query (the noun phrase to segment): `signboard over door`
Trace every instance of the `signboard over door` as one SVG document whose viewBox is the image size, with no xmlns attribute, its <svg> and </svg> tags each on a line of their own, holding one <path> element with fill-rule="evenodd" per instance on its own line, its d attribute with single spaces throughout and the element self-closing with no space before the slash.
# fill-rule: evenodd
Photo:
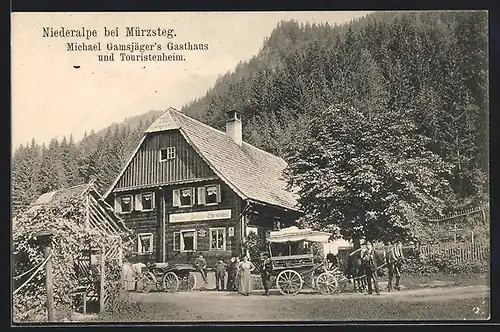
<svg viewBox="0 0 500 332">
<path fill-rule="evenodd" d="M 198 212 L 181 213 L 169 214 L 169 222 L 172 223 L 180 222 L 203 221 L 209 220 L 230 219 L 231 217 L 231 209 L 227 209 L 223 210 L 208 211 Z"/>
</svg>

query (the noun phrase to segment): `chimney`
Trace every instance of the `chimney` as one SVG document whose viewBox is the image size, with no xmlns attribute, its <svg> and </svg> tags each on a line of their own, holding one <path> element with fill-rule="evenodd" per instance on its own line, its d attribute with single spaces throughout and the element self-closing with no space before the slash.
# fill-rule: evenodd
<svg viewBox="0 0 500 332">
<path fill-rule="evenodd" d="M 242 146 L 242 128 L 241 115 L 238 111 L 234 110 L 227 112 L 228 116 L 228 119 L 226 123 L 226 134 L 230 136 L 239 146 Z"/>
</svg>

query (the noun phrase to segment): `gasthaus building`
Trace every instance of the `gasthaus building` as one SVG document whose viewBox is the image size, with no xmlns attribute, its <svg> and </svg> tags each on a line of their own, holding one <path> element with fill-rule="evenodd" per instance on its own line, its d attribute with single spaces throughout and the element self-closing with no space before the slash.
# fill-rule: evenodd
<svg viewBox="0 0 500 332">
<path fill-rule="evenodd" d="M 242 141 L 242 124 L 240 114 L 236 111 L 229 111 L 225 132 L 217 130 L 174 109 L 170 108 L 148 128 L 130 159 L 103 198 L 114 207 L 115 211 L 136 234 L 136 250 L 140 260 L 147 261 L 182 263 L 193 263 L 199 252 L 203 253 L 210 268 L 220 256 L 227 261 L 233 255 L 243 254 L 242 241 L 252 231 L 264 239 L 267 231 L 293 224 L 300 214 L 295 207 L 296 197 L 286 189 L 286 183 L 282 177 L 282 171 L 287 166 L 284 160 Z"/>
</svg>

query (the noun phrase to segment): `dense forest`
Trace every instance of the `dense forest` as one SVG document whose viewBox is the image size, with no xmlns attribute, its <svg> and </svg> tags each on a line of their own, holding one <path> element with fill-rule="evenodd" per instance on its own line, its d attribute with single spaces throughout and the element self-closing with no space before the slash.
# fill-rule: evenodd
<svg viewBox="0 0 500 332">
<path fill-rule="evenodd" d="M 342 105 L 361 110 L 368 120 L 383 116 L 388 117 L 396 111 L 415 125 L 415 132 L 422 138 L 426 148 L 451 167 L 445 178 L 451 185 L 453 206 L 472 204 L 487 197 L 488 183 L 488 32 L 487 12 L 449 12 L 413 12 L 375 13 L 344 25 L 314 24 L 300 24 L 294 21 L 281 22 L 264 41 L 262 49 L 248 61 L 242 62 L 234 70 L 218 78 L 213 87 L 203 96 L 183 107 L 182 111 L 218 129 L 224 130 L 226 111 L 236 108 L 243 113 L 243 140 L 291 161 L 290 148 L 298 147 L 310 132 L 311 121 L 334 105 Z M 14 212 L 23 208 L 41 193 L 84 182 L 95 176 L 103 191 L 111 183 L 137 143 L 145 128 L 161 113 L 151 112 L 137 118 L 142 122 L 133 126 L 125 124 L 112 126 L 101 132 L 88 134 L 80 143 L 71 139 L 53 140 L 48 146 L 41 146 L 33 141 L 31 145 L 19 147 L 14 153 L 12 167 L 12 199 Z M 356 130 L 356 124 L 350 120 L 351 130 Z"/>
<path fill-rule="evenodd" d="M 52 139 L 48 146 L 39 144 L 33 139 L 30 144 L 19 146 L 13 154 L 12 163 L 12 208 L 14 216 L 21 211 L 41 194 L 55 190 L 90 182 L 91 179 L 95 179 L 97 187 L 102 192 L 109 187 L 120 171 L 137 145 L 147 127 L 163 112 L 159 111 L 151 111 L 142 115 L 130 118 L 119 124 L 114 124 L 98 132 L 90 131 L 81 141 L 77 142 L 71 137 L 60 140 Z"/>
<path fill-rule="evenodd" d="M 488 189 L 488 28 L 486 12 L 389 12 L 375 13 L 341 26 L 301 24 L 293 21 L 281 22 L 265 41 L 260 52 L 247 62 L 239 64 L 235 71 L 222 76 L 205 96 L 184 107 L 183 111 L 219 129 L 223 129 L 227 110 L 234 108 L 243 111 L 245 140 L 290 161 L 286 150 L 301 148 L 291 143 L 304 141 L 307 137 L 300 137 L 313 118 L 333 105 L 344 104 L 364 111 L 368 117 L 403 112 L 406 119 L 417 126 L 417 134 L 427 138 L 426 148 L 439 156 L 453 169 L 446 177 L 454 192 L 449 197 L 453 208 L 463 208 L 486 198 Z"/>
</svg>

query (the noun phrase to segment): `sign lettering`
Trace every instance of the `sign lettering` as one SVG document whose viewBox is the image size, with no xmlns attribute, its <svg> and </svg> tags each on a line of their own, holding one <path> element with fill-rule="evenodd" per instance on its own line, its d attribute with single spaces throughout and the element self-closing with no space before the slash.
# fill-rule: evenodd
<svg viewBox="0 0 500 332">
<path fill-rule="evenodd" d="M 180 222 L 203 221 L 210 220 L 227 219 L 231 219 L 231 209 L 227 209 L 225 210 L 206 211 L 200 212 L 178 213 L 169 215 L 169 222 L 172 223 Z"/>
</svg>

